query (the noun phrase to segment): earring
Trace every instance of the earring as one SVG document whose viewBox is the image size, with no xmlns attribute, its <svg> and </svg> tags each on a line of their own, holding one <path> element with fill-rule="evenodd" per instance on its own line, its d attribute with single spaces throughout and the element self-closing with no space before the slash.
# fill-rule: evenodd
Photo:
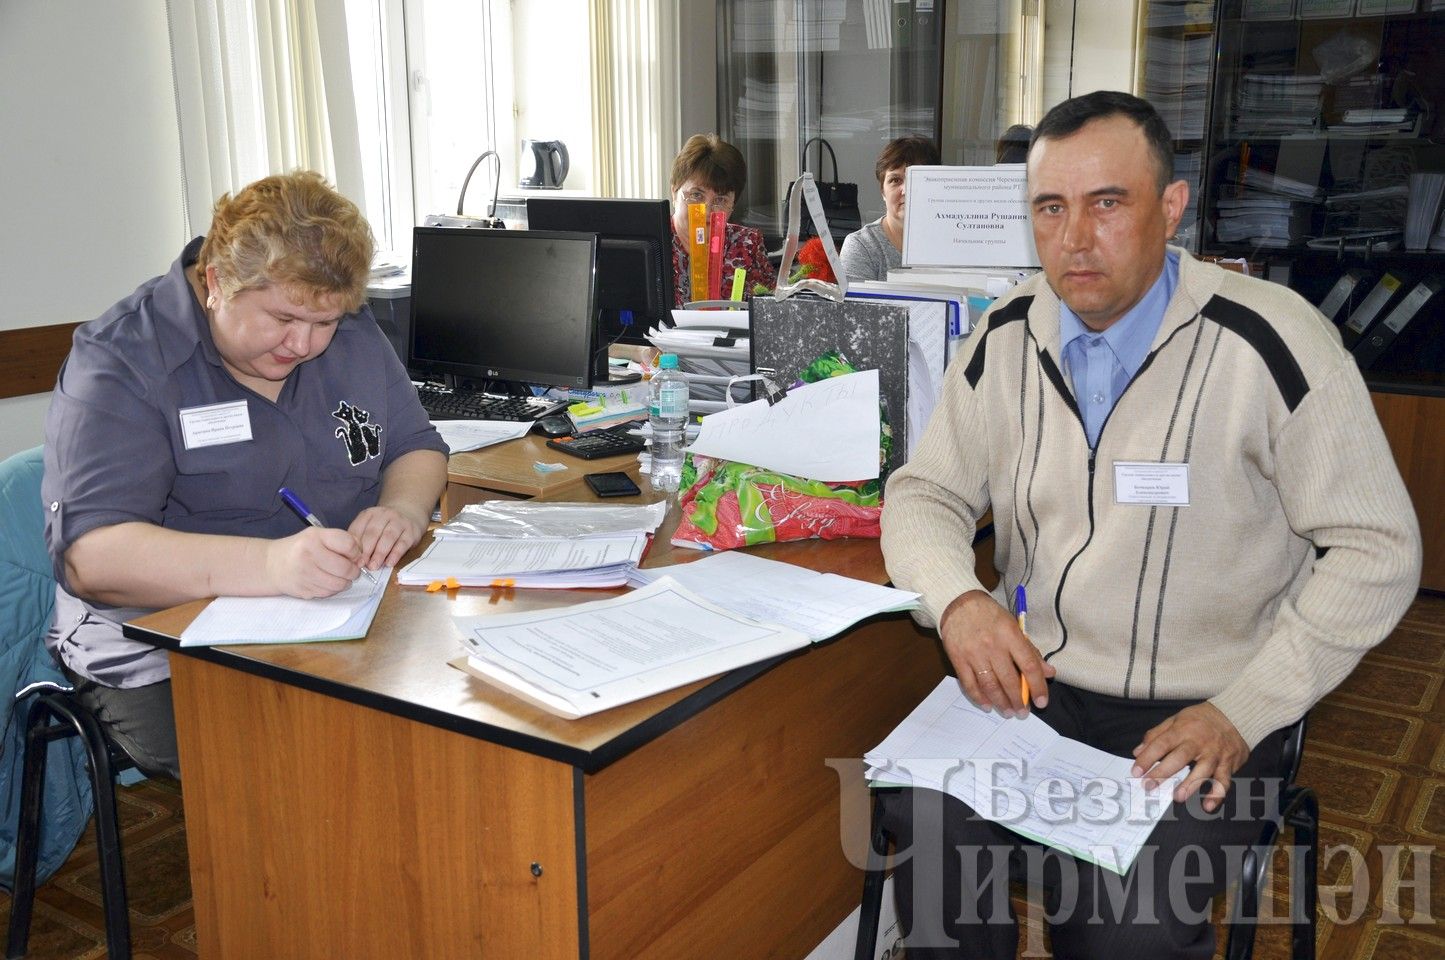
<svg viewBox="0 0 1445 960">
<path fill-rule="evenodd" d="M 216 306 L 216 298 L 214 293 L 207 298 L 206 305 L 207 309 L 214 309 Z"/>
</svg>

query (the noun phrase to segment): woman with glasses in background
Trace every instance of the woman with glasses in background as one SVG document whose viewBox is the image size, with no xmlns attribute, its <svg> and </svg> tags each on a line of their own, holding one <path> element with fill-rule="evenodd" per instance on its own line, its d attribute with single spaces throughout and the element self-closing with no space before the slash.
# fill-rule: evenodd
<svg viewBox="0 0 1445 960">
<path fill-rule="evenodd" d="M 700 203 L 706 205 L 709 216 L 718 210 L 729 216 L 746 183 L 746 163 L 737 148 L 713 134 L 698 134 L 689 138 L 673 162 L 670 182 L 673 212 L 673 260 L 676 306 L 691 300 L 689 225 L 688 206 Z M 725 298 L 731 290 L 731 278 L 738 267 L 745 269 L 744 297 L 750 297 L 756 284 L 772 289 L 777 282 L 776 270 L 768 259 L 764 239 L 758 230 L 727 222 L 722 257 L 723 271 L 722 293 Z"/>
</svg>

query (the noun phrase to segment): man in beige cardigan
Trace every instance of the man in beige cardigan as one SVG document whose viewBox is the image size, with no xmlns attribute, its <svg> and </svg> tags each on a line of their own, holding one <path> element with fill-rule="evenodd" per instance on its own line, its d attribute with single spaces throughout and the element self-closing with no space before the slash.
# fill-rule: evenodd
<svg viewBox="0 0 1445 960">
<path fill-rule="evenodd" d="M 1187 183 L 1173 180 L 1170 132 L 1146 101 L 1103 91 L 1066 101 L 1049 112 L 1035 131 L 1028 159 L 1028 188 L 1035 242 L 1044 270 L 994 305 L 949 368 L 942 399 L 911 461 L 887 484 L 882 546 L 895 585 L 922 593 L 921 621 L 937 628 L 963 690 L 975 703 L 1010 715 L 1032 709 L 1055 730 L 1112 753 L 1135 756 L 1135 774 L 1153 785 L 1189 768 L 1149 846 L 1122 881 L 1055 851 L 1042 860 L 1056 957 L 1211 957 L 1215 945 L 1208 903 L 1259 828 L 1256 822 L 1279 778 L 1280 733 L 1344 678 L 1401 617 L 1418 587 L 1420 548 L 1417 522 L 1356 365 L 1318 311 L 1283 286 L 1239 276 L 1167 245 L 1190 198 Z M 1012 912 L 988 885 L 1030 845 L 951 798 L 918 790 L 891 803 L 889 819 L 908 855 L 896 876 L 910 957 L 1013 957 L 1017 941 Z M 993 510 L 1000 588 L 991 596 L 976 579 L 970 546 L 979 517 Z M 1025 586 L 1030 602 L 1026 637 L 1002 601 Z"/>
</svg>

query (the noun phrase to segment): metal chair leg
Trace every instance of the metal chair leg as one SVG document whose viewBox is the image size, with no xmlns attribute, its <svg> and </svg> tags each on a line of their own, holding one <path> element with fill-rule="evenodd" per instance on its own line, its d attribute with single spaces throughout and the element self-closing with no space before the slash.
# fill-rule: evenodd
<svg viewBox="0 0 1445 960">
<path fill-rule="evenodd" d="M 854 960 L 869 960 L 875 951 L 881 912 L 888 854 L 894 838 L 884 828 L 884 787 L 873 790 L 868 852 L 855 946 Z"/>
<path fill-rule="evenodd" d="M 1316 960 L 1317 869 L 1319 821 L 1319 804 L 1315 792 L 1307 788 L 1292 788 L 1296 791 L 1286 805 L 1285 819 L 1294 829 L 1294 843 L 1302 852 L 1299 868 L 1299 884 L 1295 887 L 1291 905 L 1292 914 L 1291 953 L 1293 960 Z"/>
<path fill-rule="evenodd" d="M 114 782 L 115 769 L 107 741 L 95 716 L 63 694 L 43 694 L 36 698 L 28 725 L 24 779 L 22 786 L 22 824 L 17 841 L 17 869 L 10 930 L 7 937 L 7 959 L 17 960 L 25 955 L 33 906 L 46 755 L 50 741 L 78 734 L 85 748 L 94 801 L 98 860 L 102 890 L 108 954 L 111 960 L 131 960 L 129 920 Z M 50 724 L 45 722 L 51 715 L 64 723 Z"/>
<path fill-rule="evenodd" d="M 26 955 L 35 895 L 40 822 L 48 747 L 51 737 L 47 735 L 48 705 L 42 700 L 31 705 L 26 728 L 19 827 L 17 831 L 15 872 L 6 949 L 7 960 L 18 960 Z"/>
</svg>

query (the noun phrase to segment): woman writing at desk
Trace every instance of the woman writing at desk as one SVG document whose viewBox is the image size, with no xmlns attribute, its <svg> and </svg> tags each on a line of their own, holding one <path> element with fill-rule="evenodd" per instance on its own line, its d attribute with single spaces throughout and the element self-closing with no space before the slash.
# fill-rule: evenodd
<svg viewBox="0 0 1445 960">
<path fill-rule="evenodd" d="M 409 377 L 363 302 L 372 254 L 371 231 L 355 206 L 313 172 L 268 177 L 217 201 L 209 233 L 187 245 L 170 269 L 77 330 L 48 411 L 43 488 L 48 541 L 58 580 L 55 622 L 46 643 L 109 732 L 145 770 L 179 776 L 166 652 L 122 637 L 120 623 L 146 611 L 213 595 L 322 597 L 336 594 L 366 570 L 390 565 L 421 538 L 445 480 L 446 447 L 424 415 Z M 307 527 L 278 496 L 282 486 L 296 491 L 326 526 Z"/>
<path fill-rule="evenodd" d="M 718 210 L 729 216 L 746 183 L 746 163 L 736 147 L 712 134 L 698 134 L 689 138 L 674 161 L 670 178 L 673 220 L 673 263 L 675 287 L 675 305 L 680 307 L 691 299 L 688 208 L 690 204 L 705 204 L 709 216 Z M 727 222 L 722 257 L 723 296 L 727 297 L 734 272 L 739 266 L 745 270 L 744 298 L 750 298 L 755 285 L 773 289 L 777 281 L 776 270 L 768 259 L 764 239 L 758 230 Z"/>
</svg>

